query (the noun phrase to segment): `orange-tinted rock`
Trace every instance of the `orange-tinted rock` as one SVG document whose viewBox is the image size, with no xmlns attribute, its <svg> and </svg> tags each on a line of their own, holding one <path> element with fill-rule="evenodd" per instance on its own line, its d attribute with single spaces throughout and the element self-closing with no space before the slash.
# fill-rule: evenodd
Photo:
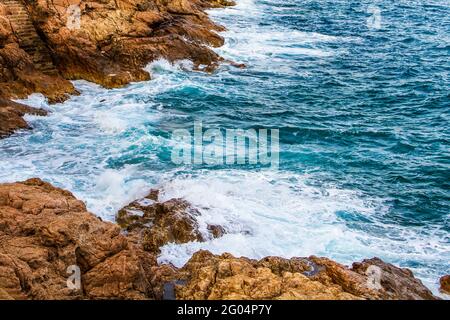
<svg viewBox="0 0 450 320">
<path fill-rule="evenodd" d="M 213 23 L 204 12 L 204 8 L 232 5 L 230 1 L 182 0 L 171 1 L 151 0 L 114 0 L 70 1 L 56 0 L 51 2 L 41 0 L 37 1 L 27 1 L 33 21 L 45 38 L 56 65 L 66 79 L 83 79 L 98 83 L 108 88 L 119 87 L 133 81 L 150 80 L 150 75 L 143 69 L 149 62 L 162 58 L 172 61 L 187 59 L 192 60 L 195 66 L 203 65 L 216 66 L 221 58 L 206 45 L 219 46 L 223 44 L 223 39 L 216 32 L 224 28 Z M 73 26 L 67 23 L 74 14 L 67 10 L 69 4 L 78 6 L 81 19 L 79 25 Z"/>
<path fill-rule="evenodd" d="M 176 286 L 177 299 L 242 299 L 246 300 L 259 299 L 358 299 L 358 297 L 346 292 L 339 285 L 325 285 L 318 281 L 311 280 L 298 269 L 287 260 L 279 258 L 273 258 L 272 263 L 267 259 L 259 261 L 243 258 L 236 258 L 229 254 L 224 254 L 220 256 L 216 256 L 206 251 L 198 251 L 182 269 L 186 276 L 186 284 Z M 301 270 L 306 266 L 302 265 Z"/>
<path fill-rule="evenodd" d="M 121 226 L 129 231 L 138 232 L 142 235 L 142 242 L 145 249 L 151 252 L 158 253 L 160 247 L 168 243 L 175 243 L 179 244 L 194 241 L 205 241 L 204 237 L 199 230 L 199 225 L 196 218 L 200 213 L 186 201 L 182 199 L 173 199 L 162 202 L 158 202 L 158 191 L 152 190 L 148 196 L 142 199 L 136 200 L 119 211 L 116 220 Z M 206 228 L 210 233 L 211 237 L 219 237 L 223 235 L 225 231 L 221 226 L 210 225 Z"/>
<path fill-rule="evenodd" d="M 440 289 L 443 293 L 450 294 L 450 275 L 446 275 L 440 278 Z"/>
<path fill-rule="evenodd" d="M 258 261 L 244 257 L 236 258 L 229 254 L 215 255 L 207 251 L 198 251 L 182 269 L 169 265 L 158 265 L 154 253 L 142 249 L 145 245 L 145 226 L 137 224 L 135 219 L 128 225 L 125 236 L 118 225 L 102 221 L 87 211 L 84 203 L 78 200 L 69 192 L 55 187 L 38 179 L 31 179 L 24 182 L 0 184 L 0 299 L 213 299 L 436 299 L 429 290 L 406 269 L 399 268 L 375 258 L 356 263 L 350 268 L 326 258 L 311 257 L 286 259 L 278 257 L 267 257 Z M 160 203 L 156 191 L 152 191 L 148 197 L 132 204 L 145 212 L 149 211 L 148 217 L 158 225 L 153 240 L 154 251 L 159 242 L 175 235 L 170 223 L 183 225 L 188 204 L 177 199 Z M 67 286 L 68 268 L 72 266 L 79 266 L 81 278 L 80 291 Z M 379 284 L 375 283 L 369 270 L 375 268 L 380 271 Z M 441 284 L 448 284 L 448 276 L 441 279 Z M 134 210 L 138 208 L 129 206 L 126 210 Z M 158 217 L 163 212 L 168 217 Z"/>
<path fill-rule="evenodd" d="M 10 11 L 6 4 L 0 4 L 0 96 L 7 98 L 23 98 L 34 92 L 42 93 L 52 102 L 60 102 L 76 92 L 72 84 L 65 79 L 83 79 L 97 83 L 109 88 L 120 87 L 134 81 L 150 80 L 150 74 L 143 68 L 150 62 L 163 57 L 172 62 L 184 59 L 193 60 L 195 68 L 210 72 L 214 70 L 222 59 L 207 46 L 222 46 L 223 38 L 216 33 L 224 28 L 212 22 L 204 11 L 207 8 L 233 5 L 233 1 L 219 0 L 179 0 L 173 1 L 151 0 L 71 0 L 37 1 L 23 0 L 27 13 L 22 13 L 27 25 L 24 30 L 29 30 L 30 25 L 34 29 L 33 36 L 50 57 L 47 62 L 55 66 L 60 73 L 48 75 L 39 71 L 35 59 L 22 49 L 27 37 L 21 39 L 17 32 L 25 22 L 14 18 L 15 12 Z"/>
<path fill-rule="evenodd" d="M 331 260 L 317 257 L 284 259 L 279 257 L 267 257 L 259 261 L 246 258 L 236 258 L 229 254 L 214 255 L 206 251 L 198 251 L 181 270 L 185 284 L 176 286 L 176 291 L 178 299 L 328 299 L 436 299 L 429 290 L 418 280 L 405 270 L 383 262 L 376 258 L 358 263 L 358 271 L 362 271 L 365 267 L 376 265 L 383 271 L 381 287 L 375 289 L 371 284 L 371 279 L 364 273 L 357 272 Z"/>
<path fill-rule="evenodd" d="M 353 264 L 352 270 L 362 275 L 367 276 L 367 271 L 369 267 L 373 267 L 378 268 L 380 277 L 380 283 L 382 288 L 382 299 L 420 300 L 425 299 L 435 299 L 431 291 L 423 285 L 423 284 L 419 279 L 415 278 L 411 270 L 404 268 L 400 268 L 388 263 L 383 262 L 381 259 L 377 258 L 363 260 L 362 262 Z"/>
<path fill-rule="evenodd" d="M 24 182 L 0 185 L 0 236 L 2 243 L 0 250 L 0 295 L 17 299 L 103 299 L 107 298 L 124 299 L 143 299 L 154 298 L 149 269 L 156 264 L 155 257 L 132 243 L 124 236 L 120 234 L 120 227 L 112 223 L 102 221 L 87 211 L 83 202 L 79 201 L 69 192 L 54 187 L 38 179 L 31 179 Z M 81 290 L 71 290 L 67 285 L 68 274 L 66 269 L 73 265 L 78 266 L 81 271 Z"/>
<path fill-rule="evenodd" d="M 41 93 L 48 98 L 50 102 L 61 102 L 68 98 L 70 94 L 75 94 L 77 93 L 72 84 L 58 75 L 52 76 L 47 75 L 41 72 L 34 67 L 32 58 L 23 50 L 19 46 L 17 43 L 12 42 L 0 47 L 0 96 L 7 98 L 24 98 L 33 93 Z"/>
<path fill-rule="evenodd" d="M 45 110 L 33 108 L 22 104 L 16 103 L 12 101 L 0 98 L 0 138 L 7 136 L 11 134 L 16 130 L 21 129 L 28 129 L 30 128 L 26 121 L 22 118 L 26 114 L 30 114 L 43 116 L 47 114 Z"/>
</svg>

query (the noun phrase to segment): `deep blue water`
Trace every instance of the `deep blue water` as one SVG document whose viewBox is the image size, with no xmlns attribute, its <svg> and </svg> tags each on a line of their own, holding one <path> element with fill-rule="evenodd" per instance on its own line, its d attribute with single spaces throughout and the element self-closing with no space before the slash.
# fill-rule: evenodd
<svg viewBox="0 0 450 320">
<path fill-rule="evenodd" d="M 33 96 L 26 102 L 51 109 L 53 114 L 47 118 L 28 117 L 36 130 L 17 134 L 0 142 L 0 180 L 11 181 L 38 176 L 70 190 L 86 202 L 94 213 L 112 220 L 118 208 L 156 185 L 163 188 L 167 198 L 178 196 L 188 199 L 202 211 L 201 226 L 212 222 L 224 225 L 228 233 L 224 238 L 181 246 L 169 245 L 164 248 L 161 260 L 182 264 L 198 248 L 257 257 L 268 255 L 325 255 L 346 263 L 375 255 L 402 266 L 410 267 L 435 291 L 439 277 L 450 272 L 450 93 L 450 1 L 381 1 L 238 0 L 238 7 L 211 11 L 212 18 L 229 29 L 224 34 L 226 45 L 216 50 L 225 57 L 248 65 L 244 70 L 225 65 L 211 75 L 195 72 L 159 60 L 148 67 L 156 78 L 150 82 L 133 84 L 126 88 L 109 91 L 83 81 L 75 82 L 83 94 L 63 104 L 50 106 L 39 96 Z M 171 131 L 178 128 L 192 128 L 194 121 L 202 121 L 204 128 L 274 128 L 280 130 L 280 170 L 261 170 L 256 166 L 178 166 L 171 162 Z M 379 25 L 368 23 L 374 8 L 380 12 Z"/>
</svg>

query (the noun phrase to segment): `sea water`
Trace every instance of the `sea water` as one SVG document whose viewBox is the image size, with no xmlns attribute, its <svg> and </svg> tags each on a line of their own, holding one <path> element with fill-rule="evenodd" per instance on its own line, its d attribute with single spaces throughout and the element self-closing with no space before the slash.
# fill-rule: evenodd
<svg viewBox="0 0 450 320">
<path fill-rule="evenodd" d="M 163 200 L 179 196 L 192 203 L 202 213 L 198 218 L 201 231 L 207 233 L 207 224 L 220 224 L 226 229 L 226 236 L 205 242 L 163 246 L 159 260 L 181 266 L 198 249 L 207 249 L 215 253 L 229 252 L 254 258 L 275 255 L 287 257 L 315 255 L 326 256 L 346 264 L 375 256 L 402 267 L 408 267 L 436 293 L 440 276 L 450 273 L 450 147 L 450 95 L 450 3 L 445 0 L 412 1 L 274 0 L 237 0 L 237 6 L 209 11 L 213 20 L 227 27 L 224 46 L 215 50 L 223 57 L 247 65 L 243 70 L 225 64 L 212 74 L 193 71 L 188 60 L 173 65 L 161 59 L 147 66 L 154 79 L 148 82 L 134 83 L 120 89 L 108 90 L 84 81 L 73 82 L 81 94 L 61 104 L 49 105 L 41 95 L 31 95 L 24 103 L 52 111 L 48 117 L 26 116 L 34 130 L 21 132 L 0 141 L 0 182 L 15 181 L 38 177 L 69 190 L 86 202 L 89 210 L 107 220 L 113 220 L 118 209 L 148 192 L 149 188 L 161 188 Z M 252 165 L 175 165 L 171 160 L 173 129 L 192 128 L 195 121 L 201 121 L 204 128 L 280 129 L 280 161 L 278 169 L 265 169 Z"/>
</svg>

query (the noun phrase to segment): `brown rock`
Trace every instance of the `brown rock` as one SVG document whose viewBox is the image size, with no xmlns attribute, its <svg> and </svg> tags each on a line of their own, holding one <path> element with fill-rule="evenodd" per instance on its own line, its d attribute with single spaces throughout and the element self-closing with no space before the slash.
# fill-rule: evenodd
<svg viewBox="0 0 450 320">
<path fill-rule="evenodd" d="M 208 65 L 216 67 L 220 57 L 205 45 L 219 46 L 223 44 L 223 39 L 216 32 L 224 28 L 213 23 L 204 12 L 205 8 L 231 5 L 230 1 L 182 0 L 167 1 L 157 0 L 129 0 L 55 1 L 50 2 L 42 0 L 27 2 L 32 18 L 39 32 L 45 35 L 45 40 L 50 50 L 55 65 L 66 79 L 83 79 L 100 84 L 108 88 L 119 87 L 133 81 L 149 80 L 150 76 L 143 68 L 150 62 L 163 57 L 170 61 L 189 59 L 193 61 L 195 66 Z M 80 28 L 69 28 L 67 22 L 70 17 L 67 7 L 69 3 L 79 4 L 81 16 Z"/>
<path fill-rule="evenodd" d="M 121 227 L 125 228 L 129 231 L 138 232 L 142 235 L 142 242 L 145 249 L 154 253 L 159 253 L 159 248 L 168 243 L 186 243 L 192 241 L 206 241 L 199 230 L 199 225 L 195 218 L 200 213 L 183 199 L 173 199 L 163 202 L 158 202 L 158 191 L 152 190 L 148 196 L 133 202 L 119 211 L 116 220 Z M 212 237 L 219 237 L 223 235 L 225 231 L 221 226 L 211 225 L 207 227 Z"/>
<path fill-rule="evenodd" d="M 207 46 L 223 46 L 224 39 L 216 33 L 225 29 L 210 20 L 204 10 L 208 8 L 234 5 L 234 1 L 224 0 L 94 0 L 90 1 L 74 0 L 33 1 L 23 0 L 0 5 L 0 96 L 8 98 L 23 98 L 34 92 L 42 93 L 52 102 L 61 102 L 76 92 L 72 84 L 66 80 L 83 79 L 97 83 L 107 88 L 121 87 L 133 81 L 142 81 L 151 79 L 150 74 L 143 69 L 148 63 L 160 58 L 164 58 L 171 62 L 184 59 L 193 61 L 195 69 L 210 72 L 214 71 L 223 59 Z M 70 25 L 68 21 L 76 21 L 76 12 L 69 10 L 69 5 L 79 6 L 79 25 Z M 10 10 L 9 6 L 13 7 L 24 6 L 20 14 Z M 29 41 L 34 42 L 30 47 Z"/>
<path fill-rule="evenodd" d="M 176 286 L 177 298 L 184 299 L 334 299 L 436 299 L 422 283 L 405 270 L 383 262 L 376 258 L 358 263 L 359 271 L 363 270 L 363 266 L 376 265 L 385 273 L 381 279 L 381 288 L 373 288 L 368 275 L 359 273 L 329 259 L 315 257 L 286 259 L 278 257 L 267 257 L 259 261 L 245 258 L 236 258 L 229 254 L 218 256 L 205 251 L 198 251 L 180 271 L 179 279 L 183 279 L 185 284 Z"/>
<path fill-rule="evenodd" d="M 170 265 L 157 265 L 155 255 L 143 249 L 150 235 L 152 251 L 156 251 L 158 245 L 170 241 L 189 241 L 191 236 L 197 237 L 194 219 L 185 212 L 189 210 L 189 204 L 176 199 L 165 202 L 158 202 L 158 192 L 153 190 L 147 197 L 131 204 L 124 211 L 142 210 L 143 214 L 138 214 L 139 218 L 129 219 L 137 214 L 123 213 L 122 222 L 127 227 L 127 235 L 122 234 L 120 227 L 114 224 L 102 221 L 87 211 L 84 203 L 78 200 L 69 192 L 55 187 L 38 179 L 31 179 L 24 182 L 0 184 L 0 299 L 233 299 L 436 299 L 429 290 L 406 269 L 399 268 L 375 258 L 353 264 L 351 269 L 329 259 L 316 257 L 287 259 L 278 257 L 267 257 L 258 261 L 246 258 L 237 258 L 229 254 L 215 255 L 207 251 L 198 251 L 183 268 L 178 269 Z M 67 286 L 67 268 L 71 266 L 78 266 L 81 274 L 81 290 L 72 289 Z M 375 267 L 380 271 L 379 286 L 374 286 L 369 270 Z M 158 227 L 153 230 L 144 223 L 153 223 Z M 441 284 L 448 284 L 448 276 L 441 279 Z"/>
<path fill-rule="evenodd" d="M 207 228 L 208 230 L 214 238 L 218 238 L 223 236 L 225 234 L 225 230 L 222 226 L 218 225 L 208 225 Z"/>
<path fill-rule="evenodd" d="M 149 271 L 156 263 L 155 257 L 132 243 L 124 236 L 120 234 L 120 229 L 117 225 L 102 221 L 87 211 L 84 204 L 67 191 L 56 188 L 38 179 L 31 179 L 24 182 L 0 185 L 0 295 L 17 299 L 146 299 L 154 297 Z M 72 290 L 67 287 L 67 267 L 77 265 L 81 271 L 82 290 Z"/>
<path fill-rule="evenodd" d="M 391 264 L 383 262 L 380 258 L 374 258 L 370 259 L 366 259 L 359 263 L 353 263 L 352 270 L 362 275 L 366 275 L 369 266 L 374 266 L 379 268 L 381 277 L 380 282 L 383 289 L 382 292 L 382 298 L 384 299 L 417 300 L 436 299 L 428 288 L 425 287 L 420 280 L 415 278 L 411 270 L 404 268 L 399 268 Z"/>
<path fill-rule="evenodd" d="M 16 130 L 21 129 L 29 129 L 30 127 L 22 117 L 26 114 L 30 114 L 43 116 L 47 114 L 46 110 L 33 108 L 22 104 L 16 103 L 12 101 L 0 98 L 0 138 L 5 137 L 11 134 Z"/>
<path fill-rule="evenodd" d="M 236 258 L 229 254 L 224 254 L 220 256 L 216 256 L 206 251 L 198 251 L 182 269 L 186 276 L 186 284 L 176 286 L 177 299 L 237 299 L 241 300 L 266 299 L 358 299 L 358 297 L 346 292 L 337 285 L 325 285 L 318 281 L 314 281 L 291 267 L 297 263 L 290 265 L 289 261 L 279 258 L 272 259 L 273 265 L 266 259 L 259 261 L 243 258 Z"/>
<path fill-rule="evenodd" d="M 446 275 L 440 278 L 440 289 L 443 293 L 450 294 L 450 275 Z"/>
</svg>

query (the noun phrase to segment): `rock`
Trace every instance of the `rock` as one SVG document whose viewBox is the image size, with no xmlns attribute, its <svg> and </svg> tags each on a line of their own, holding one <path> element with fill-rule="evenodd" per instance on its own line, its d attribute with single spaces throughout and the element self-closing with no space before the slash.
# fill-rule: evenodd
<svg viewBox="0 0 450 320">
<path fill-rule="evenodd" d="M 123 213 L 125 232 L 116 224 L 105 222 L 86 211 L 86 206 L 69 192 L 55 187 L 38 179 L 32 179 L 22 182 L 0 184 L 0 299 L 267 299 L 436 299 L 409 270 L 399 268 L 375 258 L 356 263 L 350 268 L 326 258 L 315 257 L 286 259 L 278 257 L 269 257 L 259 260 L 235 257 L 230 254 L 215 255 L 207 251 L 199 251 L 180 269 L 168 264 L 158 265 L 156 259 L 157 246 L 168 241 L 191 241 L 200 237 L 193 218 L 188 213 L 190 205 L 178 198 L 159 203 L 158 192 L 154 190 L 146 197 L 131 204 L 122 211 L 142 210 L 138 218 L 133 218 L 136 214 Z M 68 287 L 67 281 L 74 270 L 68 267 L 79 267 L 81 288 Z M 371 270 L 376 267 L 380 271 L 379 286 L 374 285 Z M 154 223 L 157 228 L 152 231 L 148 223 Z M 448 275 L 440 282 L 448 285 Z M 221 228 L 217 226 L 211 226 L 212 231 Z M 150 245 L 151 251 L 143 250 Z"/>
<path fill-rule="evenodd" d="M 179 279 L 183 279 L 185 284 L 176 286 L 177 299 L 328 299 L 436 299 L 422 283 L 405 270 L 383 262 L 379 259 L 375 258 L 356 264 L 358 272 L 348 268 L 329 259 L 316 257 L 287 259 L 276 257 L 267 257 L 259 261 L 246 258 L 236 258 L 229 254 L 214 255 L 207 251 L 198 251 L 180 271 Z M 365 273 L 359 273 L 370 265 L 377 265 L 385 273 L 382 277 L 381 288 L 374 288 L 370 285 L 371 281 Z"/>
<path fill-rule="evenodd" d="M 194 69 L 212 73 L 222 60 L 209 46 L 219 47 L 225 42 L 217 33 L 225 28 L 212 22 L 205 13 L 205 9 L 234 5 L 234 1 L 222 0 L 94 0 L 90 1 L 80 0 L 33 0 L 13 1 L 0 4 L 0 98 L 24 98 L 33 93 L 40 93 L 47 97 L 50 103 L 63 102 L 71 95 L 78 93 L 69 80 L 82 79 L 97 83 L 107 88 L 121 87 L 133 81 L 147 81 L 152 77 L 144 68 L 151 62 L 161 58 L 174 62 L 178 60 L 188 59 L 192 61 Z M 16 11 L 19 6 L 24 6 L 20 12 Z"/>
<path fill-rule="evenodd" d="M 242 300 L 267 299 L 358 299 L 358 297 L 346 292 L 339 285 L 325 285 L 318 281 L 312 280 L 302 273 L 306 265 L 300 263 L 300 269 L 296 264 L 297 260 L 292 262 L 279 258 L 275 258 L 258 261 L 245 258 L 236 258 L 229 254 L 224 254 L 220 256 L 216 256 L 207 251 L 198 251 L 182 269 L 186 276 L 186 285 L 176 285 L 177 299 L 235 299 Z"/>
<path fill-rule="evenodd" d="M 175 243 L 179 244 L 194 241 L 206 241 L 199 229 L 199 225 L 195 217 L 201 214 L 186 201 L 182 199 L 173 199 L 163 202 L 159 202 L 158 197 L 159 191 L 153 190 L 146 197 L 135 201 L 126 206 L 118 212 L 116 220 L 121 227 L 125 228 L 129 231 L 138 232 L 142 234 L 142 242 L 145 249 L 156 254 L 160 252 L 160 247 L 168 243 Z M 212 237 L 216 238 L 223 235 L 225 231 L 221 226 L 210 225 L 206 227 Z"/>
<path fill-rule="evenodd" d="M 30 127 L 23 118 L 24 114 L 29 114 L 43 116 L 47 114 L 46 110 L 33 108 L 25 105 L 8 100 L 0 98 L 0 138 L 6 137 L 11 134 L 16 130 L 21 129 L 29 129 Z"/>
<path fill-rule="evenodd" d="M 218 238 L 222 237 L 225 233 L 225 229 L 222 226 L 218 225 L 209 225 L 208 224 L 207 229 L 211 234 L 214 238 Z"/>
<path fill-rule="evenodd" d="M 377 267 L 381 275 L 380 282 L 382 289 L 382 299 L 417 300 L 436 299 L 430 290 L 424 286 L 420 280 L 415 278 L 411 270 L 404 268 L 399 268 L 391 264 L 383 262 L 381 259 L 377 258 L 363 260 L 362 262 L 353 264 L 352 270 L 362 275 L 366 275 L 369 267 L 373 266 Z"/>
<path fill-rule="evenodd" d="M 148 63 L 160 58 L 173 62 L 177 60 L 188 59 L 194 62 L 194 67 L 204 65 L 216 68 L 221 58 L 207 46 L 222 46 L 223 38 L 216 33 L 225 29 L 210 20 L 204 10 L 211 7 L 221 7 L 233 4 L 229 1 L 219 0 L 175 0 L 171 1 L 153 0 L 96 0 L 88 1 L 74 0 L 70 1 L 56 0 L 49 2 L 44 0 L 32 1 L 26 0 L 34 23 L 41 34 L 45 35 L 45 39 L 57 68 L 66 79 L 83 79 L 97 83 L 108 88 L 120 87 L 132 81 L 150 80 L 150 74 L 143 69 Z M 68 11 L 69 3 L 78 7 L 80 17 L 78 26 L 72 27 L 66 22 L 73 18 L 73 12 Z"/>
<path fill-rule="evenodd" d="M 440 278 L 440 288 L 441 292 L 445 293 L 446 294 L 450 294 L 450 275 L 446 275 Z"/>
<path fill-rule="evenodd" d="M 43 73 L 35 68 L 32 58 L 14 42 L 8 43 L 3 46 L 0 43 L 0 97 L 9 98 L 24 98 L 33 93 L 40 93 L 47 97 L 50 103 L 65 101 L 71 94 L 77 94 L 77 92 L 71 83 L 58 75 L 51 76 Z"/>
<path fill-rule="evenodd" d="M 156 263 L 155 257 L 130 241 L 120 233 L 120 227 L 112 223 L 102 221 L 86 210 L 84 203 L 78 200 L 69 192 L 55 187 L 38 179 L 31 179 L 24 182 L 0 184 L 0 236 L 1 240 L 0 255 L 0 295 L 17 299 L 145 299 L 154 298 L 150 270 Z M 82 288 L 78 290 L 70 290 L 67 285 L 68 274 L 67 268 L 74 265 L 80 267 Z"/>
<path fill-rule="evenodd" d="M 28 21 L 22 21 L 23 17 L 19 17 L 16 12 L 11 11 L 6 4 L 1 4 L 0 9 L 0 97 L 9 98 L 25 98 L 30 94 L 36 92 L 41 93 L 47 97 L 50 102 L 60 102 L 66 100 L 70 94 L 76 94 L 76 91 L 71 83 L 63 78 L 58 74 L 51 75 L 45 74 L 37 69 L 35 62 L 38 48 L 34 48 L 34 56 L 29 55 L 32 51 L 26 52 L 24 44 L 31 39 L 39 39 L 35 31 L 29 31 L 27 28 L 34 26 Z M 22 5 L 19 1 L 18 5 Z"/>
</svg>

